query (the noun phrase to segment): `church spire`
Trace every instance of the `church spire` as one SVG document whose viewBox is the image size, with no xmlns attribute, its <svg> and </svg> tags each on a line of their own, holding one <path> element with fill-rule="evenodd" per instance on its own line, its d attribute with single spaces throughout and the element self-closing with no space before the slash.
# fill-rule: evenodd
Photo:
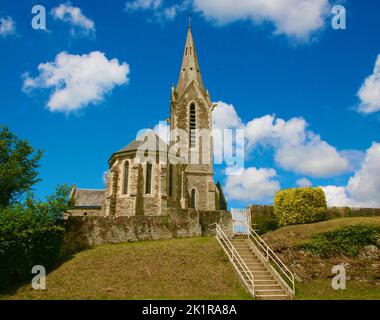
<svg viewBox="0 0 380 320">
<path fill-rule="evenodd" d="M 202 79 L 196 51 L 193 37 L 192 33 L 190 17 L 189 15 L 189 21 L 188 32 L 185 47 L 182 65 L 178 82 L 177 89 L 178 94 L 181 95 L 185 91 L 193 80 L 195 84 L 201 91 L 201 92 L 205 92 L 205 90 Z"/>
</svg>

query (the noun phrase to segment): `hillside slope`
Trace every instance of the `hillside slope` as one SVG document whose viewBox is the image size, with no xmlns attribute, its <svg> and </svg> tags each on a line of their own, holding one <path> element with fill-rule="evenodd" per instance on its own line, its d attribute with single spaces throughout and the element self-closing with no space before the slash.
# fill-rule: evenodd
<svg viewBox="0 0 380 320">
<path fill-rule="evenodd" d="M 306 242 L 315 234 L 328 231 L 338 230 L 343 227 L 359 225 L 380 226 L 380 217 L 361 217 L 359 218 L 340 218 L 313 224 L 299 225 L 284 227 L 268 233 L 263 236 L 265 240 L 296 275 L 298 281 L 297 286 L 297 299 L 380 299 L 380 249 L 373 246 L 363 248 L 357 257 L 349 257 L 341 254 L 332 256 L 327 258 L 322 258 L 304 250 L 300 250 L 297 246 Z M 346 290 L 334 290 L 331 285 L 331 280 L 335 274 L 332 273 L 332 269 L 335 265 L 346 264 Z"/>
<path fill-rule="evenodd" d="M 47 275 L 46 291 L 37 291 L 32 289 L 30 285 L 25 285 L 14 292 L 1 298 L 8 299 L 250 299 L 249 295 L 243 289 L 231 265 L 220 246 L 214 238 L 193 238 L 158 241 L 150 241 L 131 243 L 102 245 L 92 249 L 80 252 Z"/>
</svg>

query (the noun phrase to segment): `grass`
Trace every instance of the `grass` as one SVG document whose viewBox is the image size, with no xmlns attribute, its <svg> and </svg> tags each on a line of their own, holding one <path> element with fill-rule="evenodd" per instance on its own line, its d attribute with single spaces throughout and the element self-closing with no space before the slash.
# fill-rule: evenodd
<svg viewBox="0 0 380 320">
<path fill-rule="evenodd" d="M 280 247 L 282 246 L 291 247 L 297 244 L 304 243 L 305 241 L 310 239 L 312 235 L 323 232 L 332 231 L 338 229 L 342 227 L 358 225 L 361 224 L 373 226 L 377 226 L 380 225 L 380 217 L 353 217 L 351 218 L 339 218 L 321 222 L 309 224 L 297 225 L 283 227 L 274 231 L 268 233 L 263 236 L 264 239 L 269 241 L 270 245 L 276 247 Z"/>
<path fill-rule="evenodd" d="M 76 254 L 69 260 L 64 262 L 47 276 L 47 289 L 43 291 L 33 290 L 30 285 L 24 285 L 0 296 L 3 299 L 187 299 L 251 299 L 250 295 L 245 292 L 228 259 L 215 239 L 210 237 L 195 238 L 103 245 Z M 332 231 L 348 226 L 363 225 L 380 226 L 380 217 L 357 217 L 355 218 L 342 218 L 311 224 L 284 227 L 268 233 L 263 236 L 268 243 L 297 276 L 297 299 L 305 300 L 324 299 L 380 299 L 380 257 L 347 257 L 343 255 L 334 255 L 326 259 L 295 248 L 301 243 L 306 243 L 317 233 Z M 332 266 L 347 262 L 347 290 L 335 290 L 331 288 Z"/>
<path fill-rule="evenodd" d="M 365 282 L 353 281 L 347 281 L 347 285 L 345 290 L 334 290 L 331 285 L 331 280 L 315 280 L 302 283 L 297 283 L 297 299 L 300 300 L 380 300 L 380 286 L 372 285 Z"/>
<path fill-rule="evenodd" d="M 380 217 L 355 217 L 351 218 L 340 218 L 312 224 L 298 225 L 284 227 L 268 233 L 263 236 L 266 242 L 273 248 L 276 253 L 293 272 L 298 280 L 296 287 L 297 289 L 296 299 L 325 299 L 332 300 L 355 299 L 380 299 L 380 259 L 379 252 L 373 256 L 367 256 L 359 255 L 355 257 L 340 253 L 329 255 L 324 257 L 304 250 L 300 250 L 301 246 L 310 242 L 316 234 L 327 232 L 337 232 L 345 227 L 365 225 L 375 227 L 380 227 Z M 347 264 L 346 269 L 347 280 L 346 282 L 347 290 L 334 290 L 331 285 L 331 280 L 334 275 L 331 270 L 333 266 L 338 265 L 343 263 Z"/>
<path fill-rule="evenodd" d="M 25 285 L 10 293 L 0 297 L 4 299 L 251 299 L 242 287 L 231 265 L 220 246 L 214 238 L 191 238 L 189 239 L 182 239 L 103 245 L 75 254 L 71 260 L 65 262 L 54 271 L 47 275 L 46 284 L 46 290 L 33 290 L 29 284 Z"/>
</svg>

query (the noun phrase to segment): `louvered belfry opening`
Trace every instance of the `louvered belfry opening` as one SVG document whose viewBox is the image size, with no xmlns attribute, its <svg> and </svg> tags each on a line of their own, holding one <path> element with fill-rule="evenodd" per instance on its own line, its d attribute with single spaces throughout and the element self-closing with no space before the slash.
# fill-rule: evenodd
<svg viewBox="0 0 380 320">
<path fill-rule="evenodd" d="M 196 107 L 193 103 L 190 107 L 190 119 L 189 123 L 190 135 L 190 148 L 196 148 L 197 144 L 196 129 Z"/>
</svg>

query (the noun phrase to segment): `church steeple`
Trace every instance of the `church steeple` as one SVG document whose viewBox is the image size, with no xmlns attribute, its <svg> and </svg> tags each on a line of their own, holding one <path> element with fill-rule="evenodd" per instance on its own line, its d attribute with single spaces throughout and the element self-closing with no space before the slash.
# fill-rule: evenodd
<svg viewBox="0 0 380 320">
<path fill-rule="evenodd" d="M 189 20 L 188 32 L 185 47 L 182 65 L 181 69 L 178 83 L 177 88 L 178 95 L 181 96 L 182 94 L 194 80 L 195 85 L 200 89 L 202 93 L 205 93 L 205 90 L 202 79 L 195 46 L 191 28 L 190 22 Z"/>
</svg>

